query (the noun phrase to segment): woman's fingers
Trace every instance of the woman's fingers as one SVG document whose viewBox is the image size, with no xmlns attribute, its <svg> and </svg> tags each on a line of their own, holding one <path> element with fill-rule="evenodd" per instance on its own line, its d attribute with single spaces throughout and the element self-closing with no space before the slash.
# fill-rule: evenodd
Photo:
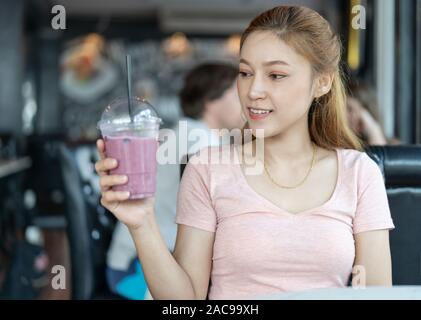
<svg viewBox="0 0 421 320">
<path fill-rule="evenodd" d="M 117 165 L 117 160 L 115 159 L 110 158 L 107 158 L 100 160 L 95 163 L 95 170 L 96 170 L 98 174 L 103 175 L 101 174 L 106 174 L 106 172 L 110 170 L 115 168 Z"/>
<path fill-rule="evenodd" d="M 119 206 L 121 202 L 129 199 L 130 193 L 127 191 L 113 191 L 109 190 L 102 193 L 102 196 L 100 200 L 101 205 L 106 208 L 110 211 L 112 212 Z"/>
<path fill-rule="evenodd" d="M 96 143 L 97 149 L 99 154 L 100 160 L 95 163 L 95 169 L 98 174 L 98 175 L 102 176 L 106 175 L 108 170 L 114 169 L 117 165 L 117 161 L 116 160 L 111 158 L 107 158 L 105 152 L 105 144 L 103 140 L 102 139 L 98 139 Z"/>
<path fill-rule="evenodd" d="M 107 190 L 111 187 L 115 185 L 120 185 L 126 183 L 128 180 L 127 176 L 123 175 L 105 175 L 100 177 L 100 186 L 102 191 L 106 191 Z"/>
<path fill-rule="evenodd" d="M 97 145 L 97 149 L 101 160 L 106 158 L 105 151 L 105 144 L 103 140 L 102 139 L 98 139 L 96 145 Z"/>
<path fill-rule="evenodd" d="M 116 202 L 123 201 L 127 200 L 129 198 L 130 194 L 128 191 L 113 191 L 109 190 L 102 193 L 102 197 L 106 204 L 108 203 L 108 205 L 112 204 L 112 202 Z"/>
<path fill-rule="evenodd" d="M 95 163 L 95 171 L 99 174 L 100 178 L 100 185 L 102 194 L 100 202 L 106 208 L 111 211 L 116 209 L 122 201 L 128 200 L 131 194 L 127 191 L 112 191 L 111 188 L 112 186 L 124 184 L 128 181 L 128 177 L 124 175 L 109 175 L 108 171 L 116 168 L 118 164 L 116 159 L 107 158 L 105 152 L 105 144 L 102 139 L 98 139 L 96 143 L 97 149 L 99 154 L 100 160 Z"/>
</svg>

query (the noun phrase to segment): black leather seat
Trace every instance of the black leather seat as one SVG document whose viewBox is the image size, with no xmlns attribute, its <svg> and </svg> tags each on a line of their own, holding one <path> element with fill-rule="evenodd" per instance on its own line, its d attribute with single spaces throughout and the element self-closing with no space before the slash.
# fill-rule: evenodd
<svg viewBox="0 0 421 320">
<path fill-rule="evenodd" d="M 403 145 L 401 146 L 372 146 L 367 149 L 367 153 L 380 167 L 384 176 L 389 203 L 393 220 L 396 228 L 390 232 L 390 241 L 392 260 L 393 285 L 421 285 L 421 145 Z"/>
<path fill-rule="evenodd" d="M 116 219 L 99 204 L 99 195 L 92 186 L 92 182 L 86 176 L 97 175 L 93 172 L 96 153 L 95 145 L 86 145 L 70 146 L 64 143 L 60 143 L 59 148 L 66 203 L 66 217 L 71 259 L 72 299 L 119 299 L 119 297 L 110 292 L 105 279 L 106 257 Z M 79 151 L 85 155 L 84 160 L 77 156 Z M 82 175 L 82 167 L 90 169 Z"/>
</svg>

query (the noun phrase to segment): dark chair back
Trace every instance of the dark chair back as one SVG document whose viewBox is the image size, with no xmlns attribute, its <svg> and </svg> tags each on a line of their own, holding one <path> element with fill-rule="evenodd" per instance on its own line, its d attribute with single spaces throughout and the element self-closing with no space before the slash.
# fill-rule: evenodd
<svg viewBox="0 0 421 320">
<path fill-rule="evenodd" d="M 60 147 L 60 151 L 62 166 L 62 173 L 64 181 L 64 186 L 66 198 L 66 216 L 71 259 L 72 299 L 90 299 L 93 292 L 94 282 L 93 265 L 91 249 L 91 241 L 90 232 L 91 228 L 88 224 L 88 214 L 81 187 L 81 181 L 76 163 L 70 150 L 63 144 Z"/>
<path fill-rule="evenodd" d="M 92 184 L 99 184 L 95 180 L 94 164 L 97 154 L 94 145 L 69 146 L 62 142 L 60 149 L 65 196 L 67 209 L 66 214 L 68 236 L 71 254 L 72 276 L 72 299 L 102 299 L 115 298 L 108 288 L 105 275 L 106 269 L 106 257 L 116 220 L 112 215 L 100 205 L 99 200 L 100 196 Z"/>
<path fill-rule="evenodd" d="M 393 146 L 373 146 L 368 149 L 367 153 L 380 167 L 384 176 L 391 214 L 396 228 L 390 232 L 390 241 L 392 260 L 393 285 L 421 285 L 421 145 L 395 145 Z"/>
</svg>

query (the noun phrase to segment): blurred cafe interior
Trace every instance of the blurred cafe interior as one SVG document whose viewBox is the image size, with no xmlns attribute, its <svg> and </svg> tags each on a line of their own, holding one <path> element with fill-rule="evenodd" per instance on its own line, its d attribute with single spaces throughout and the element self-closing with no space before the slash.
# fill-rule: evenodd
<svg viewBox="0 0 421 320">
<path fill-rule="evenodd" d="M 126 95 L 126 54 L 131 56 L 131 77 L 133 94 L 150 102 L 162 120 L 162 128 L 173 128 L 185 115 L 180 105 L 179 95 L 187 73 L 194 67 L 208 62 L 238 65 L 241 34 L 256 15 L 275 6 L 286 4 L 304 5 L 320 13 L 340 36 L 343 47 L 342 63 L 347 85 L 353 93 L 348 106 L 349 117 L 364 114 L 378 127 L 377 135 L 363 132 L 367 141 L 367 152 L 382 170 L 395 229 L 389 233 L 394 287 L 421 286 L 421 2 L 416 0 L 298 0 L 294 1 L 270 0 L 141 0 L 0 0 L 0 299 L 150 299 L 143 276 L 139 275 L 129 289 L 129 284 L 114 287 L 107 273 L 113 240 L 119 224 L 116 218 L 100 204 L 100 189 L 94 164 L 99 159 L 95 142 L 100 136 L 97 124 L 105 107 L 114 99 Z M 169 215 L 161 230 L 170 246 L 175 241 L 175 226 L 173 216 Z M 356 5 L 364 7 L 363 28 L 352 27 Z M 58 290 L 51 286 L 62 267 L 65 272 L 65 282 Z M 132 248 L 124 242 L 113 246 L 115 250 L 131 252 Z M 133 286 L 145 290 L 141 294 L 133 293 Z M 357 131 L 363 120 L 357 118 L 355 126 Z"/>
</svg>

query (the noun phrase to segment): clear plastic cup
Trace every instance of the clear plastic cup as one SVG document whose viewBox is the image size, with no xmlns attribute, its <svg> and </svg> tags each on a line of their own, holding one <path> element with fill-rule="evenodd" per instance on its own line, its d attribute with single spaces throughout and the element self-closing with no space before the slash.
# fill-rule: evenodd
<svg viewBox="0 0 421 320">
<path fill-rule="evenodd" d="M 114 191 L 130 191 L 130 199 L 139 199 L 154 196 L 156 189 L 156 173 L 157 167 L 156 154 L 158 146 L 159 128 L 162 121 L 158 116 L 154 108 L 145 100 L 135 97 L 131 99 L 131 106 L 133 122 L 130 117 L 127 98 L 119 98 L 111 102 L 104 111 L 98 125 L 105 143 L 105 153 L 107 157 L 117 159 L 118 165 L 115 169 L 111 170 L 109 174 L 116 175 L 126 175 L 128 179 L 127 183 L 112 187 Z"/>
</svg>

